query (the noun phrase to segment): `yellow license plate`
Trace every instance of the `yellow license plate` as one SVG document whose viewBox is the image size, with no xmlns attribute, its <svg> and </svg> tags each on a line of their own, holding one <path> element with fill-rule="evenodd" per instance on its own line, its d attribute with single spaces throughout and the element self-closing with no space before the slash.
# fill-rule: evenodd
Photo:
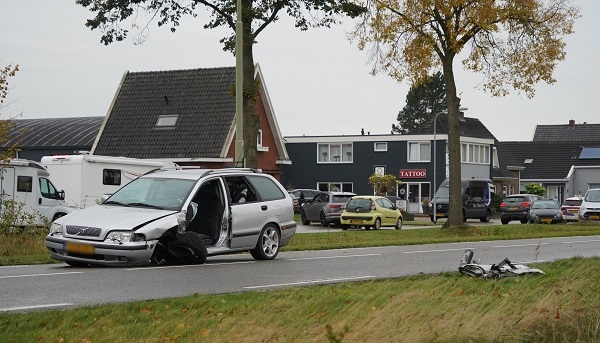
<svg viewBox="0 0 600 343">
<path fill-rule="evenodd" d="M 436 217 L 444 217 L 444 214 L 442 213 L 436 213 Z"/>
<path fill-rule="evenodd" d="M 600 216 L 596 215 L 590 215 L 589 218 L 593 220 L 597 220 L 600 219 Z"/>
<path fill-rule="evenodd" d="M 552 221 L 552 219 L 542 219 L 542 221 L 541 219 L 542 223 L 551 223 Z"/>
<path fill-rule="evenodd" d="M 515 211 L 519 209 L 519 207 L 509 207 L 510 212 L 511 211 Z"/>
<path fill-rule="evenodd" d="M 65 242 L 64 244 L 64 248 L 67 252 L 86 255 L 93 255 L 95 251 L 94 252 L 94 247 L 93 245 L 77 243 L 75 242 Z"/>
<path fill-rule="evenodd" d="M 363 224 L 363 220 L 353 219 L 354 220 L 350 220 L 351 224 L 357 224 L 355 225 L 362 224 Z"/>
</svg>

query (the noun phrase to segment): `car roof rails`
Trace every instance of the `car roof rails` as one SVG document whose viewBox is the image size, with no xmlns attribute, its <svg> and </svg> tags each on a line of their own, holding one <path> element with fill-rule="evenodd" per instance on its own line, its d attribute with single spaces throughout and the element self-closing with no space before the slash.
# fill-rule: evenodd
<svg viewBox="0 0 600 343">
<path fill-rule="evenodd" d="M 210 174 L 211 173 L 231 172 L 233 173 L 236 172 L 247 172 L 260 173 L 260 171 L 254 168 L 250 168 L 232 167 L 228 167 L 226 168 L 221 169 L 217 169 L 211 170 Z"/>
<path fill-rule="evenodd" d="M 200 166 L 183 166 L 177 165 L 173 167 L 164 167 L 153 169 L 143 174 L 144 175 L 146 175 L 162 171 L 184 170 L 199 169 L 207 169 L 206 167 Z"/>
</svg>

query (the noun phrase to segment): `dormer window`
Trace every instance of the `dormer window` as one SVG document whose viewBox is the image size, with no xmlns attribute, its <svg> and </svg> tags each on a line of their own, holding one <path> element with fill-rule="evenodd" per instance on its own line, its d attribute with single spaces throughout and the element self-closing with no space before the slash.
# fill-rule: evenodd
<svg viewBox="0 0 600 343">
<path fill-rule="evenodd" d="M 178 115 L 159 115 L 158 119 L 156 123 L 156 127 L 175 127 L 178 117 Z"/>
</svg>

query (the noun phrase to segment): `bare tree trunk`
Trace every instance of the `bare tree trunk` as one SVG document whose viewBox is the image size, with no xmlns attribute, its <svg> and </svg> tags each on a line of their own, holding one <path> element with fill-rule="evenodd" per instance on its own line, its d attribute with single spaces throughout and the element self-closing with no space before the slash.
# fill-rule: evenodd
<svg viewBox="0 0 600 343">
<path fill-rule="evenodd" d="M 456 95 L 456 87 L 453 72 L 452 62 L 454 58 L 450 57 L 443 63 L 443 68 L 446 91 L 448 115 L 448 139 L 449 161 L 449 218 L 443 227 L 450 228 L 463 224 L 461 185 L 461 169 L 460 140 L 459 99 Z"/>
<path fill-rule="evenodd" d="M 243 38 L 244 42 L 243 51 L 243 107 L 244 129 L 243 137 L 244 147 L 243 149 L 246 167 L 254 168 L 258 168 L 257 145 L 257 137 L 260 126 L 260 122 L 256 108 L 256 100 L 258 96 L 258 85 L 255 79 L 255 70 L 253 56 L 253 49 L 254 37 L 251 30 L 251 26 L 252 20 L 251 16 L 243 15 Z"/>
</svg>

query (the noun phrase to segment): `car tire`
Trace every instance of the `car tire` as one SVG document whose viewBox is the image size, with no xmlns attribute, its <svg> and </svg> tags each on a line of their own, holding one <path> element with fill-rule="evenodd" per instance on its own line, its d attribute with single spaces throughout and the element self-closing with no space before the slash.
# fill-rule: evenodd
<svg viewBox="0 0 600 343">
<path fill-rule="evenodd" d="M 480 221 L 483 222 L 489 222 L 491 218 L 491 214 L 490 210 L 486 210 L 486 211 L 483 217 L 480 217 Z"/>
<path fill-rule="evenodd" d="M 527 219 L 523 219 L 519 221 L 523 224 L 527 224 L 528 222 L 528 220 Z"/>
<path fill-rule="evenodd" d="M 310 225 L 310 221 L 306 218 L 306 214 L 304 210 L 302 210 L 301 213 L 301 221 L 303 225 Z"/>
<path fill-rule="evenodd" d="M 350 225 L 342 224 L 341 226 L 342 230 L 348 230 L 350 227 Z"/>
<path fill-rule="evenodd" d="M 322 227 L 329 227 L 330 223 L 328 222 L 324 213 L 322 211 L 320 214 L 320 223 Z"/>
<path fill-rule="evenodd" d="M 462 215 L 463 222 L 466 222 L 467 220 L 467 218 L 465 213 L 463 210 Z"/>
<path fill-rule="evenodd" d="M 381 227 L 381 220 L 380 218 L 376 218 L 375 222 L 373 226 L 373 227 L 375 230 L 379 230 Z"/>
<path fill-rule="evenodd" d="M 507 219 L 502 219 L 501 217 L 501 222 L 503 225 L 507 225 L 509 222 L 509 220 Z"/>
<path fill-rule="evenodd" d="M 250 251 L 251 256 L 257 260 L 270 260 L 274 259 L 277 255 L 279 250 L 280 242 L 280 235 L 278 229 L 272 224 L 268 224 L 262 229 L 257 243 L 255 248 Z"/>
<path fill-rule="evenodd" d="M 170 250 L 178 262 L 185 264 L 203 264 L 207 258 L 207 250 L 203 240 L 198 233 L 191 231 L 187 231 L 182 234 L 173 241 L 170 245 Z"/>
<path fill-rule="evenodd" d="M 395 229 L 397 230 L 402 229 L 403 224 L 403 220 L 402 217 L 399 217 L 396 224 Z"/>
<path fill-rule="evenodd" d="M 84 267 L 88 266 L 88 264 L 84 262 L 69 261 L 65 261 L 69 266 L 74 267 Z"/>
</svg>

